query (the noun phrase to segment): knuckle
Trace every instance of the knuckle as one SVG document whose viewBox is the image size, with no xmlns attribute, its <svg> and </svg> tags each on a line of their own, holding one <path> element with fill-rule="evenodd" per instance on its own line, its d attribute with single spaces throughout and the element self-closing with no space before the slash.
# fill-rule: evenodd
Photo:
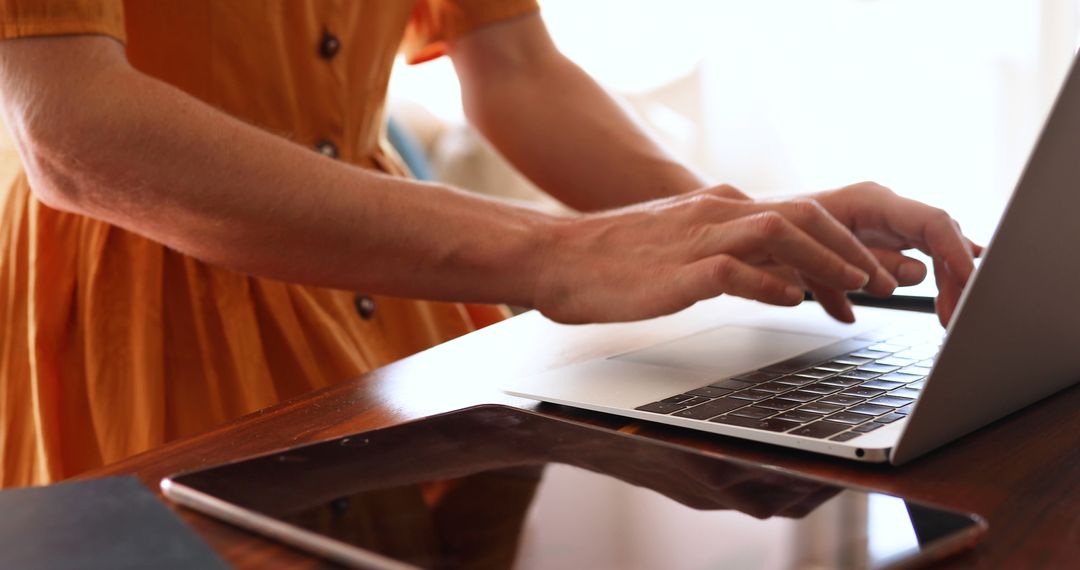
<svg viewBox="0 0 1080 570">
<path fill-rule="evenodd" d="M 756 290 L 765 294 L 774 294 L 778 293 L 778 287 L 774 286 L 774 284 L 768 273 L 761 271 L 756 280 Z"/>
<path fill-rule="evenodd" d="M 719 197 L 726 196 L 736 193 L 740 192 L 737 188 L 729 184 L 725 183 L 720 184 L 715 186 L 710 189 L 710 193 L 711 193 Z"/>
<path fill-rule="evenodd" d="M 952 224 L 952 218 L 950 214 L 945 210 L 941 208 L 932 207 L 929 214 L 931 219 L 935 222 L 943 224 L 947 223 Z"/>
<path fill-rule="evenodd" d="M 731 281 L 737 271 L 735 260 L 731 256 L 725 255 L 720 255 L 715 257 L 711 267 L 711 273 L 714 280 L 723 283 L 727 283 Z"/>
<path fill-rule="evenodd" d="M 888 187 L 872 181 L 866 181 L 858 185 L 863 191 L 872 195 L 873 196 L 883 198 L 895 196 L 895 193 Z"/>
<path fill-rule="evenodd" d="M 817 200 L 806 198 L 802 198 L 791 201 L 791 206 L 794 212 L 799 218 L 804 220 L 817 218 L 825 215 L 825 210 Z"/>
<path fill-rule="evenodd" d="M 755 228 L 757 234 L 771 238 L 777 237 L 785 233 L 789 223 L 785 217 L 778 213 L 773 211 L 767 211 L 754 215 L 751 221 Z"/>
</svg>

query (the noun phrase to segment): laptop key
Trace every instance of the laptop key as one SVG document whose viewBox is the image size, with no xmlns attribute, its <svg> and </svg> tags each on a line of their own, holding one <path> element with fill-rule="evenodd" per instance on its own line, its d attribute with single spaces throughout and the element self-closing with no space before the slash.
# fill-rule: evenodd
<svg viewBox="0 0 1080 570">
<path fill-rule="evenodd" d="M 748 389 L 733 393 L 727 397 L 743 400 L 757 401 L 773 397 L 775 394 L 770 392 L 752 389 Z"/>
<path fill-rule="evenodd" d="M 870 350 L 861 350 L 856 352 L 851 353 L 850 357 L 851 356 L 859 358 L 863 358 L 872 360 L 876 360 L 882 358 L 886 358 L 892 355 L 887 352 L 874 351 Z"/>
<path fill-rule="evenodd" d="M 774 393 L 780 393 L 792 390 L 796 388 L 794 385 L 784 384 L 776 382 L 767 382 L 765 383 L 754 385 L 754 389 Z"/>
<path fill-rule="evenodd" d="M 899 366 L 901 367 L 910 365 L 916 362 L 914 359 L 901 358 L 893 356 L 878 360 L 877 363 L 879 364 L 891 366 Z"/>
<path fill-rule="evenodd" d="M 717 398 L 732 393 L 733 390 L 729 389 L 719 388 L 711 386 L 708 386 L 688 391 L 687 394 L 698 396 L 702 396 L 710 398 Z"/>
<path fill-rule="evenodd" d="M 708 397 L 698 396 L 693 396 L 692 399 L 681 402 L 684 406 L 695 406 L 709 401 L 713 399 Z"/>
<path fill-rule="evenodd" d="M 907 398 L 886 395 L 875 399 L 870 400 L 870 404 L 875 404 L 883 407 L 887 406 L 891 408 L 898 408 L 903 407 L 913 402 L 914 400 Z"/>
<path fill-rule="evenodd" d="M 830 415 L 826 419 L 833 422 L 839 422 L 839 423 L 855 425 L 863 423 L 871 419 L 871 417 L 866 415 L 847 412 L 846 411 Z"/>
<path fill-rule="evenodd" d="M 863 383 L 861 386 L 865 388 L 870 388 L 884 390 L 891 390 L 903 386 L 903 383 L 886 381 L 887 380 L 877 379 Z"/>
<path fill-rule="evenodd" d="M 893 412 L 893 408 L 880 405 L 874 405 L 870 403 L 864 403 L 852 407 L 847 410 L 848 412 L 873 416 L 879 416 L 884 414 Z"/>
<path fill-rule="evenodd" d="M 865 398 L 850 395 L 840 394 L 833 394 L 821 398 L 818 402 L 829 404 L 836 404 L 842 406 L 849 406 L 863 402 Z"/>
<path fill-rule="evenodd" d="M 800 423 L 805 423 L 820 419 L 820 415 L 805 411 L 795 409 L 776 416 L 779 419 L 794 421 Z"/>
<path fill-rule="evenodd" d="M 885 423 L 891 423 L 906 417 L 905 414 L 891 413 L 886 415 L 875 418 L 874 422 Z"/>
<path fill-rule="evenodd" d="M 824 378 L 835 375 L 837 371 L 828 370 L 816 367 L 808 369 L 799 372 L 798 375 L 802 376 L 815 378 L 819 379 Z"/>
<path fill-rule="evenodd" d="M 893 373 L 886 374 L 878 378 L 880 380 L 904 383 L 908 383 L 920 380 L 926 377 L 924 376 L 899 372 L 895 372 Z"/>
<path fill-rule="evenodd" d="M 780 419 L 776 417 L 761 420 L 761 422 L 756 428 L 768 431 L 781 432 L 786 432 L 801 425 L 801 422 L 797 422 Z"/>
<path fill-rule="evenodd" d="M 901 352 L 909 349 L 909 346 L 885 343 L 880 343 L 869 346 L 868 349 L 870 350 L 882 352 L 895 353 Z"/>
<path fill-rule="evenodd" d="M 765 408 L 761 408 L 756 406 L 748 406 L 729 413 L 731 415 L 755 419 L 763 419 L 777 414 L 777 410 L 773 410 Z"/>
<path fill-rule="evenodd" d="M 783 432 L 799 426 L 798 422 L 782 420 L 776 418 L 760 419 L 754 419 L 728 414 L 709 420 L 712 422 L 717 423 L 777 432 Z"/>
<path fill-rule="evenodd" d="M 833 441 L 844 442 L 858 437 L 864 434 L 851 430 L 853 431 L 844 432 L 836 435 L 828 439 Z"/>
<path fill-rule="evenodd" d="M 677 404 L 695 398 L 695 396 L 687 394 L 679 394 L 659 401 L 659 403 L 664 403 Z"/>
<path fill-rule="evenodd" d="M 831 385 L 841 387 L 851 387 L 860 384 L 864 381 L 863 379 L 848 377 L 844 375 L 836 376 L 821 381 L 817 384 Z"/>
<path fill-rule="evenodd" d="M 742 400 L 723 398 L 685 409 L 672 414 L 673 416 L 704 420 L 726 413 L 749 404 L 747 400 Z"/>
<path fill-rule="evenodd" d="M 858 367 L 858 370 L 869 372 L 874 372 L 882 374 L 893 372 L 899 369 L 900 367 L 883 365 L 875 363 L 871 363 Z"/>
<path fill-rule="evenodd" d="M 827 415 L 842 410 L 843 406 L 839 405 L 823 403 L 820 401 L 805 404 L 796 409 L 802 411 L 822 415 Z"/>
<path fill-rule="evenodd" d="M 772 399 L 761 401 L 755 404 L 756 406 L 781 411 L 785 411 L 797 407 L 799 402 L 777 398 L 772 398 Z"/>
<path fill-rule="evenodd" d="M 841 393 L 843 395 L 853 396 L 863 398 L 868 398 L 878 396 L 884 394 L 885 391 L 880 389 L 867 388 L 860 386 L 851 388 Z"/>
<path fill-rule="evenodd" d="M 822 420 L 802 426 L 790 432 L 791 434 L 806 437 L 822 439 L 846 430 L 852 426 L 846 424 Z"/>
<path fill-rule="evenodd" d="M 869 422 L 852 428 L 852 431 L 862 433 L 867 433 L 874 430 L 878 429 L 884 426 L 885 424 L 874 422 Z"/>
<path fill-rule="evenodd" d="M 852 367 L 854 367 L 873 362 L 873 360 L 868 358 L 862 358 L 850 355 L 834 359 L 830 364 L 845 365 Z"/>
<path fill-rule="evenodd" d="M 739 390 L 753 386 L 754 383 L 733 379 L 728 379 L 713 383 L 708 387 L 732 390 Z"/>
<path fill-rule="evenodd" d="M 889 395 L 905 398 L 917 399 L 921 393 L 921 390 L 913 389 L 908 387 L 904 387 L 899 389 L 889 392 Z"/>
<path fill-rule="evenodd" d="M 895 409 L 894 412 L 905 415 L 909 414 L 912 408 L 913 408 L 913 404 L 909 404 L 902 407 Z"/>
<path fill-rule="evenodd" d="M 800 386 L 812 383 L 817 381 L 817 378 L 798 375 L 789 375 L 777 379 L 776 382 L 787 384 L 795 386 Z"/>
<path fill-rule="evenodd" d="M 844 373 L 840 375 L 841 378 L 858 379 L 856 380 L 864 381 L 871 380 L 881 376 L 881 373 L 855 369 Z"/>
<path fill-rule="evenodd" d="M 841 390 L 844 386 L 840 386 L 827 384 L 823 382 L 807 385 L 800 388 L 800 391 L 821 395 L 828 394 Z"/>
<path fill-rule="evenodd" d="M 850 339 L 823 347 L 787 360 L 761 369 L 768 372 L 779 372 L 788 374 L 809 368 L 815 365 L 869 346 L 873 342 Z"/>
<path fill-rule="evenodd" d="M 786 400 L 792 400 L 799 403 L 805 403 L 819 398 L 822 395 L 805 391 L 800 389 L 782 394 L 776 397 Z"/>
<path fill-rule="evenodd" d="M 669 414 L 683 409 L 687 406 L 675 403 L 668 403 L 660 401 L 634 408 L 637 410 L 661 414 Z"/>
<path fill-rule="evenodd" d="M 826 370 L 835 373 L 840 373 L 855 368 L 856 365 L 839 363 L 835 361 L 820 364 L 814 368 L 821 370 Z"/>
<path fill-rule="evenodd" d="M 735 376 L 733 379 L 752 383 L 758 383 L 773 380 L 783 374 L 777 373 L 773 373 L 761 371 L 759 370 Z"/>
</svg>

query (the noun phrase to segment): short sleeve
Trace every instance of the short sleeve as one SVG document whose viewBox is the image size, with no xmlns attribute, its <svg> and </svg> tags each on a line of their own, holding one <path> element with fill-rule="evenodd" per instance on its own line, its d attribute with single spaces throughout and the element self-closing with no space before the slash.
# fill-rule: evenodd
<svg viewBox="0 0 1080 570">
<path fill-rule="evenodd" d="M 61 35 L 101 34 L 125 41 L 124 15 L 122 0 L 0 0 L 0 39 L 36 36 Z"/>
<path fill-rule="evenodd" d="M 447 42 L 481 27 L 501 21 L 538 11 L 537 0 L 416 0 L 402 44 L 402 50 L 408 62 L 414 64 L 437 58 L 445 54 L 447 50 Z"/>
</svg>

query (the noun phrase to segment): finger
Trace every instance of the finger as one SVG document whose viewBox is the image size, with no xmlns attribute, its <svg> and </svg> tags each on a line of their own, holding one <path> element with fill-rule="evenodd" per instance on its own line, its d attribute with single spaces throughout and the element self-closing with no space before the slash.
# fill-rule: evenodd
<svg viewBox="0 0 1080 570">
<path fill-rule="evenodd" d="M 972 243 L 962 234 L 956 222 L 944 211 L 911 199 L 898 197 L 898 206 L 887 210 L 881 213 L 883 226 L 904 237 L 936 260 L 941 259 L 948 272 L 956 276 L 961 285 L 965 284 L 974 268 Z"/>
<path fill-rule="evenodd" d="M 774 204 L 781 213 L 817 240 L 852 264 L 863 270 L 870 278 L 865 287 L 868 292 L 878 295 L 889 295 L 896 288 L 897 282 L 879 262 L 866 246 L 856 238 L 854 234 L 814 200 L 793 200 Z"/>
<path fill-rule="evenodd" d="M 827 314 L 839 321 L 847 323 L 853 323 L 855 319 L 851 304 L 845 293 L 837 289 L 828 287 L 811 280 L 808 284 L 814 296 L 814 299 L 820 304 Z"/>
<path fill-rule="evenodd" d="M 778 262 L 791 267 L 806 277 L 842 290 L 858 290 L 869 281 L 867 274 L 824 245 L 819 242 L 777 212 L 764 212 L 712 227 L 712 231 L 694 248 L 697 255 L 704 257 L 708 254 L 727 253 L 745 261 L 755 262 Z"/>
<path fill-rule="evenodd" d="M 922 262 L 890 249 L 876 248 L 870 248 L 871 252 L 877 257 L 879 261 L 896 279 L 900 286 L 911 286 L 922 282 L 927 274 L 927 268 Z"/>
<path fill-rule="evenodd" d="M 797 271 L 792 267 L 780 264 L 765 264 L 761 265 L 755 264 L 751 264 L 795 286 L 804 291 L 808 290 L 808 286 Z"/>
<path fill-rule="evenodd" d="M 686 275 L 686 292 L 694 301 L 712 298 L 723 294 L 727 294 L 775 305 L 794 306 L 802 302 L 804 294 L 801 289 L 761 269 L 756 268 L 729 255 L 722 254 L 699 260 L 682 268 Z"/>
<path fill-rule="evenodd" d="M 936 310 L 939 320 L 943 327 L 947 327 L 951 319 L 959 299 L 963 286 L 958 283 L 944 267 L 944 261 L 935 258 L 934 265 L 935 277 L 939 292 L 936 303 Z"/>
</svg>

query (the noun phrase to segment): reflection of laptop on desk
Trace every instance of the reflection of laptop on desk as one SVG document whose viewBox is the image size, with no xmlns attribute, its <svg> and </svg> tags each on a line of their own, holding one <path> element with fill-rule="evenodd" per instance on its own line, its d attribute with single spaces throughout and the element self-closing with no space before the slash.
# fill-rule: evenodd
<svg viewBox="0 0 1080 570">
<path fill-rule="evenodd" d="M 785 310 L 727 297 L 711 301 L 695 311 L 716 308 L 707 329 L 671 341 L 554 370 L 507 385 L 510 394 L 866 461 L 902 463 L 1075 383 L 1080 377 L 1080 295 L 1076 294 L 1080 276 L 1080 223 L 1080 144 L 1080 72 L 1074 63 L 1020 182 L 974 278 L 969 283 L 945 338 L 931 316 L 870 309 L 860 314 L 860 323 L 849 327 L 834 323 L 813 306 Z"/>
</svg>

